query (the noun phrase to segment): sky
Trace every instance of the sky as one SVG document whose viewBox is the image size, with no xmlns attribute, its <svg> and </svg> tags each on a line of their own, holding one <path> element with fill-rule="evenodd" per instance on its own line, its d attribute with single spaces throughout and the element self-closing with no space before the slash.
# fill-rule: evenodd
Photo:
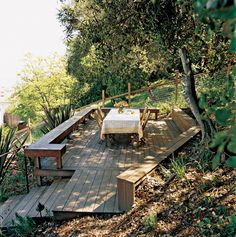
<svg viewBox="0 0 236 237">
<path fill-rule="evenodd" d="M 63 30 L 57 18 L 57 12 L 60 4 L 59 0 L 0 0 L 0 87 L 11 87 L 17 84 L 20 80 L 16 75 L 21 72 L 21 70 L 24 64 L 24 57 L 27 53 L 31 53 L 34 56 L 48 56 L 56 52 L 62 55 L 65 53 L 65 46 L 63 42 L 64 36 Z"/>
</svg>

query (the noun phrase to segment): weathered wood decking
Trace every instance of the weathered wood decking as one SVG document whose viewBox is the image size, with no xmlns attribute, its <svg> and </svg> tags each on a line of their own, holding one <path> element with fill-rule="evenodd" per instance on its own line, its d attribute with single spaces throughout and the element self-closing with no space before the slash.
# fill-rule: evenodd
<svg viewBox="0 0 236 237">
<path fill-rule="evenodd" d="M 149 155 L 158 150 L 166 150 L 173 139 L 179 136 L 181 132 L 172 119 L 167 119 L 160 121 L 149 121 L 145 131 L 146 145 L 138 148 L 127 145 L 117 144 L 113 146 L 107 147 L 105 142 L 100 143 L 99 132 L 98 128 L 94 120 L 88 120 L 86 125 L 81 125 L 79 131 L 75 132 L 67 144 L 67 151 L 62 160 L 63 164 L 63 169 L 74 170 L 72 177 L 68 179 L 60 179 L 53 182 L 50 186 L 44 187 L 37 187 L 28 194 L 17 200 L 14 204 L 14 208 L 1 207 L 0 219 L 2 215 L 2 226 L 8 225 L 16 212 L 24 216 L 38 217 L 40 213 L 37 213 L 36 208 L 39 202 L 45 205 L 49 212 L 43 212 L 44 216 L 53 214 L 58 219 L 63 219 L 76 216 L 82 213 L 120 213 L 118 206 L 117 183 L 116 177 L 121 173 L 131 167 L 148 162 L 152 162 Z M 52 159 L 44 159 L 41 165 L 48 168 L 56 168 L 56 162 Z M 157 155 L 155 162 L 157 162 L 158 158 Z M 4 212 L 3 210 L 9 210 Z"/>
</svg>

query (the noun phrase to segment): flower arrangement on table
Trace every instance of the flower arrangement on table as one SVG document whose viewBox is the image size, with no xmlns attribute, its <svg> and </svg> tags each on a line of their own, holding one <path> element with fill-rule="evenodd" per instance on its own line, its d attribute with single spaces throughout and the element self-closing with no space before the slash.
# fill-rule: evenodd
<svg viewBox="0 0 236 237">
<path fill-rule="evenodd" d="M 118 112 L 121 113 L 123 112 L 124 108 L 129 106 L 127 102 L 123 100 L 119 102 L 114 104 L 114 107 L 118 108 Z"/>
</svg>

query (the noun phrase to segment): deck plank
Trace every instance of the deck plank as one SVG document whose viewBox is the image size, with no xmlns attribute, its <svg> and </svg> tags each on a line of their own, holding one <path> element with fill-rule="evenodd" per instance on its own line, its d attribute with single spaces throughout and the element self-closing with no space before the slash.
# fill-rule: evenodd
<svg viewBox="0 0 236 237">
<path fill-rule="evenodd" d="M 68 181 L 68 179 L 58 179 L 60 180 L 55 180 L 51 185 L 47 187 L 43 194 L 39 199 L 38 202 L 39 202 L 46 207 L 45 208 L 41 213 L 42 216 L 45 217 L 49 216 L 48 215 L 52 216 L 52 214 L 50 211 L 50 210 L 52 206 L 52 200 L 56 200 L 52 197 L 56 194 L 54 193 L 58 193 L 58 190 L 60 190 L 64 183 L 64 186 Z M 36 209 L 31 209 L 28 215 L 32 217 L 39 217 L 40 215 L 40 213 L 37 212 Z"/>
<path fill-rule="evenodd" d="M 94 211 L 95 213 L 99 213 L 103 212 L 104 206 L 106 201 L 106 197 L 109 191 L 109 187 L 108 185 L 110 182 L 112 174 L 112 170 L 105 170 L 101 185 L 100 185 L 98 193 L 96 199 L 94 207 Z"/>
<path fill-rule="evenodd" d="M 83 207 L 84 207 L 87 200 L 88 194 L 89 193 L 91 189 L 96 176 L 96 170 L 94 169 L 92 170 L 90 170 L 87 172 L 88 174 L 83 186 L 81 189 L 79 196 L 72 210 L 78 212 L 78 211 L 83 212 Z"/>
<path fill-rule="evenodd" d="M 104 202 L 104 207 L 103 212 L 106 213 L 113 213 L 115 204 L 116 194 L 117 186 L 116 181 L 116 177 L 119 173 L 119 171 L 115 170 L 112 171 L 110 182 L 109 185 L 109 192 L 107 194 L 106 199 L 107 199 L 105 203 Z"/>
<path fill-rule="evenodd" d="M 65 189 L 65 187 L 67 184 L 67 182 L 63 182 L 63 181 L 58 183 L 57 187 L 48 200 L 45 204 L 45 205 L 51 214 L 54 209 L 56 204 L 59 200 Z"/>
<path fill-rule="evenodd" d="M 81 175 L 84 173 L 83 170 L 76 170 L 74 174 L 67 184 L 66 185 L 60 197 L 55 206 L 54 210 L 57 211 L 62 211 L 68 203 L 72 202 L 74 196 L 76 192 L 74 189 L 77 183 L 79 182 L 77 182 Z"/>
<path fill-rule="evenodd" d="M 32 189 L 29 194 L 24 197 L 10 213 L 5 217 L 2 223 L 3 226 L 7 226 L 12 223 L 10 222 L 15 219 L 15 215 L 16 211 L 18 214 L 18 211 L 24 209 L 27 204 L 31 199 L 31 197 L 35 195 L 36 194 L 38 189 L 36 187 Z"/>
<path fill-rule="evenodd" d="M 81 211 L 84 212 L 93 212 L 94 208 L 94 203 L 96 200 L 97 195 L 99 190 L 99 188 L 102 182 L 104 174 L 104 170 L 97 170 L 94 179 L 94 181 L 87 195 L 87 198 Z"/>
<path fill-rule="evenodd" d="M 15 208 L 18 204 L 18 203 L 22 201 L 22 199 L 26 196 L 24 195 L 15 195 L 17 196 L 13 196 L 8 199 L 2 204 L 1 203 L 0 210 L 0 227 L 4 226 L 3 223 L 3 221 L 7 219 L 7 218 L 11 213 L 15 213 Z"/>
<path fill-rule="evenodd" d="M 40 197 L 43 193 L 47 187 L 45 185 L 44 187 L 40 187 L 38 188 L 36 193 L 32 196 L 31 197 L 26 206 L 23 208 L 17 211 L 18 214 L 22 216 L 28 216 L 28 212 L 29 213 L 31 209 L 36 209 L 38 205 L 38 201 Z"/>
<path fill-rule="evenodd" d="M 73 211 L 74 207 L 75 206 L 76 206 L 79 201 L 79 198 L 83 189 L 84 185 L 86 185 L 87 175 L 88 177 L 89 171 L 86 169 L 80 171 L 81 173 L 80 177 L 79 175 L 76 181 L 76 179 L 74 180 L 75 184 L 75 185 L 69 198 L 66 203 L 64 209 L 63 207 L 63 211 Z"/>
</svg>

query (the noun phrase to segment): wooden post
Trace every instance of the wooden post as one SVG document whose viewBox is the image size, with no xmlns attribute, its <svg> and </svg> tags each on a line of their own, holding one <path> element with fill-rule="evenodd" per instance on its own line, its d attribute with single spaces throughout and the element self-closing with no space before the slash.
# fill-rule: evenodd
<svg viewBox="0 0 236 237">
<path fill-rule="evenodd" d="M 28 157 L 24 156 L 24 164 L 25 168 L 24 166 L 25 170 L 25 174 L 26 186 L 27 193 L 29 193 L 30 189 L 29 191 L 29 183 L 28 176 L 27 161 Z"/>
<path fill-rule="evenodd" d="M 35 168 L 38 169 L 36 168 L 41 169 L 41 166 L 40 157 L 35 157 Z M 40 176 L 36 176 L 37 184 L 38 186 L 42 186 L 42 177 Z"/>
<path fill-rule="evenodd" d="M 102 106 L 104 109 L 105 99 L 105 90 L 102 90 Z"/>
<path fill-rule="evenodd" d="M 175 91 L 175 105 L 177 103 L 178 97 L 178 91 L 179 77 L 180 75 L 179 70 L 175 70 L 176 75 L 175 80 L 175 88 L 176 86 Z"/>
<path fill-rule="evenodd" d="M 33 141 L 32 136 L 32 130 L 30 120 L 30 118 L 28 118 L 28 125 L 29 139 L 29 140 L 30 145 Z"/>
<path fill-rule="evenodd" d="M 130 108 L 131 106 L 131 84 L 132 83 L 128 82 L 128 104 Z"/>
</svg>

